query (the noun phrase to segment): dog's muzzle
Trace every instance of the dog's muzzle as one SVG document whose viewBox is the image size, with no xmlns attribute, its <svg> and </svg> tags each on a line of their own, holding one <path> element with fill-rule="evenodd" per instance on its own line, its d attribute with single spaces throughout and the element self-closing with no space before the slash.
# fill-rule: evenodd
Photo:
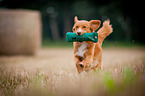
<svg viewBox="0 0 145 96">
<path fill-rule="evenodd" d="M 81 32 L 77 32 L 77 35 L 80 36 L 81 34 Z"/>
</svg>

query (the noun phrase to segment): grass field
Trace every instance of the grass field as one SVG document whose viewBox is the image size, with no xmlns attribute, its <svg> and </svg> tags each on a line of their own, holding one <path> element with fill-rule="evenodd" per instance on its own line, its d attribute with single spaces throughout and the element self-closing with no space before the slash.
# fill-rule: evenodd
<svg viewBox="0 0 145 96">
<path fill-rule="evenodd" d="M 107 41 L 105 40 L 102 45 L 103 48 L 137 48 L 135 47 L 139 48 L 137 47 L 144 48 L 145 48 L 145 44 L 140 43 L 132 41 L 133 42 L 129 41 L 131 42 L 119 41 Z M 73 46 L 72 42 L 67 42 L 64 40 L 57 41 L 47 40 L 43 40 L 42 45 L 43 48 L 49 48 L 47 47 L 52 48 L 59 48 L 57 47 L 62 48 L 72 48 Z"/>
<path fill-rule="evenodd" d="M 103 48 L 103 59 L 102 70 L 92 71 L 86 74 L 82 75 L 78 74 L 74 63 L 73 54 L 73 48 L 68 48 L 45 48 L 41 49 L 39 53 L 35 56 L 0 56 L 0 96 L 111 96 L 145 96 L 145 91 L 144 93 L 145 85 L 145 48 Z"/>
</svg>

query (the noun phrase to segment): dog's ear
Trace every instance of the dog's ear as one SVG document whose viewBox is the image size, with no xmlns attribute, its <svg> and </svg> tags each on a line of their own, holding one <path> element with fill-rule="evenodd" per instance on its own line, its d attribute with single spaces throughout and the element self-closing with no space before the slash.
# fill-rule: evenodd
<svg viewBox="0 0 145 96">
<path fill-rule="evenodd" d="M 99 28 L 99 27 L 101 23 L 101 21 L 99 20 L 92 20 L 89 22 L 94 31 Z"/>
<path fill-rule="evenodd" d="M 78 21 L 78 17 L 76 16 L 75 15 L 74 22 L 76 23 Z"/>
</svg>

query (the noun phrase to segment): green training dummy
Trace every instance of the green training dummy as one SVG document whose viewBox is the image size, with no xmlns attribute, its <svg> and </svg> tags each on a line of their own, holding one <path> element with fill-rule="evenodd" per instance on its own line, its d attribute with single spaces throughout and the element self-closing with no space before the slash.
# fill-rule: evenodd
<svg viewBox="0 0 145 96">
<path fill-rule="evenodd" d="M 80 35 L 80 36 L 75 33 L 71 32 L 67 32 L 66 37 L 66 41 L 69 42 L 80 42 L 87 41 L 91 41 L 95 43 L 98 42 L 98 33 L 96 32 L 89 33 L 85 33 L 82 35 Z"/>
</svg>

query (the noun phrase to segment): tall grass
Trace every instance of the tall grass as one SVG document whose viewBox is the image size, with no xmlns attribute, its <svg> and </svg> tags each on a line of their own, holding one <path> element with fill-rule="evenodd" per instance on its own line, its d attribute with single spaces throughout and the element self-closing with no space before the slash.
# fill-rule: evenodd
<svg viewBox="0 0 145 96">
<path fill-rule="evenodd" d="M 134 69 L 130 66 L 122 66 L 121 70 L 117 70 L 119 74 L 117 74 L 111 67 L 111 72 L 110 70 L 92 71 L 81 76 L 77 74 L 67 73 L 56 73 L 46 74 L 42 73 L 38 70 L 37 72 L 31 73 L 25 72 L 25 74 L 21 75 L 16 75 L 14 70 L 10 72 L 6 72 L 3 67 L 0 67 L 0 95 L 3 96 L 61 96 L 59 95 L 68 96 L 82 96 L 86 95 L 88 96 L 92 95 L 93 96 L 99 95 L 108 96 L 113 95 L 115 96 L 119 94 L 117 93 L 121 93 L 118 95 L 122 96 L 128 86 L 139 87 L 138 83 L 136 83 L 136 82 L 141 75 L 139 74 L 145 74 L 143 70 L 142 71 L 138 68 Z M 114 76 L 115 73 L 117 76 Z M 145 62 L 144 60 L 141 62 Z M 136 84 L 135 86 L 132 84 Z"/>
<path fill-rule="evenodd" d="M 120 49 L 114 50 L 103 50 L 104 54 L 103 55 L 103 59 L 102 70 L 91 71 L 83 75 L 78 75 L 77 71 L 73 62 L 73 49 L 63 48 L 57 49 L 47 48 L 49 49 L 44 49 L 36 56 L 1 56 L 0 59 L 0 96 L 111 96 L 144 96 L 145 92 L 144 93 L 145 85 L 145 59 L 144 50 L 129 49 L 125 50 Z"/>
</svg>

